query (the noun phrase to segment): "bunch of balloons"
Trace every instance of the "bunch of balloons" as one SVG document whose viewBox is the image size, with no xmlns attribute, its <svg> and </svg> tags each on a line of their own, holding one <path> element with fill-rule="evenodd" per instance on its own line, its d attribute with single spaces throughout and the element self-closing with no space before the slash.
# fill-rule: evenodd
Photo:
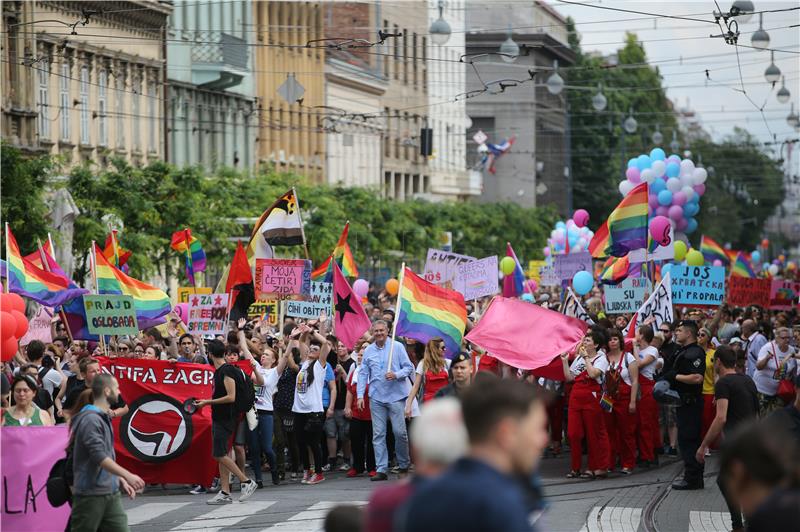
<svg viewBox="0 0 800 532">
<path fill-rule="evenodd" d="M 643 154 L 629 160 L 626 172 L 626 179 L 620 182 L 619 191 L 624 196 L 640 183 L 645 182 L 649 185 L 649 217 L 662 216 L 668 218 L 677 232 L 690 235 L 696 230 L 698 224 L 695 218 L 700 209 L 699 204 L 700 197 L 705 193 L 705 185 L 708 175 L 704 168 L 695 166 L 691 159 L 681 159 L 676 153 L 667 157 L 663 149 L 655 148 L 648 154 Z M 676 239 L 687 240 L 676 233 Z"/>
<path fill-rule="evenodd" d="M 12 360 L 18 350 L 18 344 L 20 339 L 27 333 L 29 325 L 25 313 L 25 303 L 22 297 L 17 294 L 9 293 L 2 293 L 0 296 L 0 357 L 4 362 Z"/>
<path fill-rule="evenodd" d="M 583 209 L 578 209 L 573 213 L 573 217 L 565 221 L 559 221 L 555 224 L 555 228 L 551 231 L 550 238 L 547 240 L 548 246 L 543 249 L 544 256 L 549 257 L 551 253 L 562 254 L 566 252 L 567 242 L 569 245 L 569 252 L 574 253 L 581 252 L 586 250 L 594 234 L 588 227 L 589 215 L 587 211 Z"/>
</svg>

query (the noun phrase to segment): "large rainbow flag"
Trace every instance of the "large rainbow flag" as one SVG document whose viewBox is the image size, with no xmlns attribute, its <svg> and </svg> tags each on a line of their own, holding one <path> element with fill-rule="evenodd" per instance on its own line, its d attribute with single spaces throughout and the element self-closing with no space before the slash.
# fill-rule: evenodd
<svg viewBox="0 0 800 532">
<path fill-rule="evenodd" d="M 7 275 L 9 292 L 15 293 L 29 298 L 42 305 L 54 307 L 58 306 L 87 292 L 87 290 L 74 286 L 70 286 L 69 280 L 63 275 L 40 268 L 23 257 L 17 242 L 10 229 L 6 224 Z"/>
<path fill-rule="evenodd" d="M 751 278 L 756 278 L 756 275 L 751 265 L 748 260 L 744 257 L 741 251 L 737 256 L 733 264 L 731 271 L 731 275 L 742 277 Z"/>
<path fill-rule="evenodd" d="M 446 348 L 446 357 L 451 358 L 459 352 L 467 320 L 465 303 L 462 295 L 458 292 L 433 285 L 417 275 L 408 268 L 404 269 L 398 297 L 400 304 L 398 309 L 396 335 L 407 337 L 426 343 L 433 338 L 440 337 L 444 340 Z"/>
<path fill-rule="evenodd" d="M 333 276 L 332 261 L 335 260 L 345 277 L 358 277 L 358 270 L 351 251 L 347 241 L 349 230 L 349 222 L 347 222 L 331 255 L 317 268 L 312 272 L 311 276 L 313 280 L 318 281 L 332 282 Z"/>
<path fill-rule="evenodd" d="M 185 261 L 185 269 L 187 277 L 193 287 L 195 284 L 194 273 L 206 270 L 206 255 L 198 239 L 191 234 L 191 230 L 187 227 L 186 229 L 173 233 L 171 243 L 171 248 L 184 255 Z"/>
<path fill-rule="evenodd" d="M 648 183 L 641 183 L 628 193 L 611 213 L 608 218 L 593 236 L 588 248 L 593 257 L 602 258 L 609 255 L 619 257 L 626 255 L 629 251 L 647 247 L 648 243 Z"/>
<path fill-rule="evenodd" d="M 161 322 L 160 318 L 167 314 L 171 309 L 169 298 L 165 292 L 157 288 L 130 277 L 109 263 L 99 246 L 95 245 L 96 268 L 95 273 L 97 280 L 97 286 L 99 294 L 115 294 L 128 295 L 133 298 L 139 327 L 143 329 Z"/>
<path fill-rule="evenodd" d="M 715 241 L 709 237 L 702 235 L 700 245 L 700 250 L 706 261 L 713 263 L 716 260 L 720 260 L 723 264 L 727 264 L 730 262 L 726 250 Z"/>
<path fill-rule="evenodd" d="M 627 255 L 623 257 L 609 257 L 602 267 L 599 279 L 603 284 L 614 285 L 618 284 L 628 277 L 633 276 L 637 277 L 641 275 L 641 271 L 642 263 L 637 263 L 631 264 Z"/>
</svg>

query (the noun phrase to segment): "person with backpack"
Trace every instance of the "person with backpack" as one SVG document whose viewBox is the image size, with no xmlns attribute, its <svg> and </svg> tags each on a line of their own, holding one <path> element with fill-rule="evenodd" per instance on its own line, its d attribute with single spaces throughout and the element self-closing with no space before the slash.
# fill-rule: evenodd
<svg viewBox="0 0 800 532">
<path fill-rule="evenodd" d="M 46 391 L 53 397 L 54 391 L 60 387 L 63 377 L 61 373 L 54 369 L 55 360 L 49 356 L 46 364 L 44 358 L 45 350 L 45 344 L 38 340 L 32 340 L 27 346 L 25 351 L 29 362 L 37 367 L 39 374 L 39 380 Z"/>
<path fill-rule="evenodd" d="M 214 498 L 209 500 L 206 504 L 219 505 L 232 504 L 230 474 L 232 473 L 240 480 L 241 486 L 240 503 L 251 497 L 257 487 L 256 482 L 246 476 L 240 467 L 228 455 L 231 440 L 237 428 L 237 422 L 241 417 L 239 411 L 244 401 L 240 395 L 237 409 L 237 395 L 243 392 L 244 384 L 237 384 L 242 381 L 240 369 L 226 362 L 224 343 L 218 340 L 208 342 L 207 351 L 215 369 L 212 399 L 198 400 L 194 403 L 198 409 L 210 405 L 212 416 L 212 455 L 219 465 L 221 489 Z"/>
</svg>

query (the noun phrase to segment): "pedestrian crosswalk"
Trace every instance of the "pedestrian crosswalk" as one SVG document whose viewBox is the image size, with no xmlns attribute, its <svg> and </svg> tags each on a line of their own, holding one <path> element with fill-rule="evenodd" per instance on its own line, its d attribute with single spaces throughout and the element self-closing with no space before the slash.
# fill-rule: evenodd
<svg viewBox="0 0 800 532">
<path fill-rule="evenodd" d="M 604 531 L 627 532 L 637 532 L 641 519 L 642 508 L 638 508 L 605 506 L 606 507 L 595 506 L 591 511 L 584 526 L 580 532 L 597 532 Z"/>
<path fill-rule="evenodd" d="M 719 532 L 728 531 L 732 529 L 730 514 L 727 512 L 691 511 L 689 517 L 689 532 Z"/>
<path fill-rule="evenodd" d="M 248 519 L 249 517 L 265 510 L 277 502 L 275 501 L 248 501 L 246 504 L 234 503 L 216 507 L 211 511 L 187 521 L 178 526 L 171 528 L 171 530 L 202 530 L 208 532 L 215 532 L 225 527 L 233 526 L 240 522 Z"/>
<path fill-rule="evenodd" d="M 344 503 L 329 501 L 322 501 L 313 505 L 305 511 L 296 514 L 284 521 L 266 529 L 262 532 L 314 532 L 322 529 L 324 524 L 325 517 L 330 509 Z M 359 501 L 348 504 L 360 506 L 366 505 L 366 501 Z"/>
<path fill-rule="evenodd" d="M 145 522 L 172 511 L 177 510 L 192 503 L 184 502 L 186 503 L 147 503 L 128 510 L 127 513 L 129 526 L 134 526 Z"/>
</svg>

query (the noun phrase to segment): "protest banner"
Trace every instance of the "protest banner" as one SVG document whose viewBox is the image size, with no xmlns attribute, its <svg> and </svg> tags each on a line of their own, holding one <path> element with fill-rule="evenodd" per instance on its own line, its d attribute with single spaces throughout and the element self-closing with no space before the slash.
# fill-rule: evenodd
<svg viewBox="0 0 800 532">
<path fill-rule="evenodd" d="M 475 261 L 475 257 L 468 256 L 444 251 L 438 249 L 430 248 L 427 253 L 426 261 L 422 277 L 430 283 L 449 289 L 454 289 L 459 264 Z"/>
<path fill-rule="evenodd" d="M 571 280 L 577 272 L 582 271 L 592 272 L 592 255 L 588 251 L 555 256 L 555 272 L 557 277 L 562 281 Z"/>
<path fill-rule="evenodd" d="M 88 294 L 83 297 L 88 329 L 91 334 L 104 335 L 135 335 L 139 333 L 136 311 L 132 297 L 127 295 L 92 295 Z"/>
<path fill-rule="evenodd" d="M 188 303 L 190 296 L 194 294 L 209 294 L 213 293 L 212 287 L 178 287 L 176 292 L 177 296 L 177 303 Z"/>
<path fill-rule="evenodd" d="M 540 269 L 548 264 L 543 260 L 530 260 L 528 264 L 528 270 L 526 273 L 529 279 L 533 279 L 538 283 L 540 283 L 541 279 Z"/>
<path fill-rule="evenodd" d="M 577 318 L 585 322 L 589 325 L 595 325 L 593 320 L 581 304 L 580 300 L 573 291 L 571 287 L 566 287 L 566 295 L 563 303 L 562 304 L 562 314 L 568 316 Z"/>
<path fill-rule="evenodd" d="M 317 319 L 323 311 L 330 315 L 332 310 L 332 298 L 333 288 L 332 283 L 311 281 L 311 293 L 306 301 L 286 301 L 285 315 L 289 316 L 307 319 Z"/>
<path fill-rule="evenodd" d="M 225 334 L 225 320 L 227 315 L 229 294 L 224 293 L 222 294 L 212 294 L 192 295 L 189 299 L 187 328 L 189 333 L 194 334 L 200 333 L 206 335 Z"/>
<path fill-rule="evenodd" d="M 458 265 L 456 279 L 454 289 L 461 293 L 466 301 L 472 300 L 498 293 L 499 289 L 498 280 L 498 256 L 488 257 Z"/>
<path fill-rule="evenodd" d="M 550 265 L 548 266 L 544 266 L 539 269 L 540 276 L 540 280 L 539 285 L 544 287 L 555 286 L 561 286 L 561 281 L 556 274 L 554 266 Z"/>
<path fill-rule="evenodd" d="M 279 317 L 278 302 L 275 301 L 259 300 L 251 304 L 248 310 L 248 319 L 250 320 L 259 318 L 265 321 L 268 325 L 277 326 Z"/>
<path fill-rule="evenodd" d="M 669 272 L 672 279 L 672 300 L 674 304 L 692 306 L 717 306 L 723 302 L 725 295 L 725 267 L 704 266 L 672 265 Z"/>
<path fill-rule="evenodd" d="M 652 252 L 648 252 L 643 248 L 631 250 L 628 255 L 630 263 L 640 263 L 648 261 L 670 261 L 674 259 L 674 229 L 670 225 L 669 232 L 669 241 L 666 246 L 662 246 L 658 245 Z M 651 242 L 653 237 L 649 237 Z"/>
<path fill-rule="evenodd" d="M 674 319 L 673 303 L 670 272 L 666 273 L 653 292 L 639 309 L 638 308 L 636 323 L 638 325 L 650 324 L 655 330 L 663 323 L 672 323 Z M 631 321 L 622 333 L 627 337 Z"/>
<path fill-rule="evenodd" d="M 2 483 L 0 487 L 0 500 L 2 500 L 2 513 L 0 513 L 0 529 L 11 532 L 24 531 L 36 532 L 50 530 L 65 530 L 70 513 L 70 504 L 65 504 L 57 508 L 51 507 L 46 494 L 46 484 L 49 473 L 55 463 L 66 456 L 65 451 L 69 437 L 69 428 L 64 424 L 57 426 L 28 426 L 24 427 L 4 426 L 0 432 L 0 445 L 2 449 Z"/>
<path fill-rule="evenodd" d="M 745 307 L 752 305 L 757 305 L 767 309 L 770 303 L 770 293 L 771 283 L 768 279 L 749 278 L 731 275 L 728 279 L 727 286 L 727 296 L 726 300 L 729 305 Z"/>
<path fill-rule="evenodd" d="M 791 310 L 793 306 L 797 305 L 800 294 L 800 282 L 788 280 L 776 279 L 771 282 L 769 302 L 769 308 L 775 310 Z"/>
<path fill-rule="evenodd" d="M 52 309 L 44 306 L 40 306 L 35 316 L 29 322 L 29 327 L 26 333 L 19 341 L 19 346 L 25 346 L 34 340 L 38 340 L 46 344 L 52 342 L 52 334 L 51 321 L 53 316 Z"/>
<path fill-rule="evenodd" d="M 255 278 L 256 299 L 261 300 L 301 300 L 310 295 L 311 287 L 311 277 L 312 265 L 310 260 L 296 259 L 256 259 Z"/>
<path fill-rule="evenodd" d="M 606 286 L 604 290 L 605 300 L 604 306 L 606 314 L 617 314 L 634 312 L 643 304 L 649 288 L 649 282 L 647 278 L 629 278 L 624 279 L 618 286 Z"/>
<path fill-rule="evenodd" d="M 116 458 L 119 464 L 142 477 L 148 483 L 165 483 L 209 485 L 214 476 L 218 474 L 218 466 L 211 456 L 211 407 L 206 407 L 189 414 L 183 405 L 196 400 L 212 398 L 214 369 L 211 365 L 153 360 L 122 358 L 111 359 L 100 357 L 101 370 L 117 378 L 121 394 L 129 406 L 129 411 L 125 416 L 113 418 Z M 250 375 L 253 366 L 241 361 L 238 366 Z"/>
</svg>

